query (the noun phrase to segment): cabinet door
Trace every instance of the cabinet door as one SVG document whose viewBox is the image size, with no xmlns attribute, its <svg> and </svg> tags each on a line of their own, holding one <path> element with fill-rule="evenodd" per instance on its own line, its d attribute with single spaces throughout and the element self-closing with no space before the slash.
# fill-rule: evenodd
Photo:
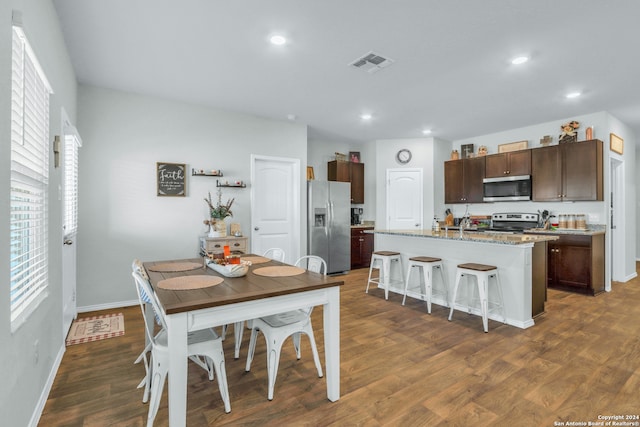
<svg viewBox="0 0 640 427">
<path fill-rule="evenodd" d="M 506 175 L 508 170 L 507 159 L 507 153 L 503 153 L 499 154 L 494 154 L 486 156 L 485 161 L 485 178 L 493 178 L 502 177 Z"/>
<path fill-rule="evenodd" d="M 361 237 L 352 233 L 351 242 L 351 267 L 352 269 L 356 268 L 360 268 L 362 262 L 361 253 L 361 246 L 360 241 Z"/>
<path fill-rule="evenodd" d="M 602 181 L 602 179 L 598 180 L 598 168 L 602 168 L 602 159 L 598 165 L 597 146 L 598 141 L 593 140 L 579 143 L 568 143 L 562 145 L 563 153 L 563 168 L 564 172 L 563 189 L 563 196 L 565 200 L 580 201 L 589 201 L 602 200 L 602 191 L 597 187 Z"/>
<path fill-rule="evenodd" d="M 582 291 L 587 291 L 591 286 L 591 265 L 590 246 L 557 245 L 556 258 L 556 274 L 555 281 L 558 286 L 563 287 L 571 287 L 578 288 Z"/>
<path fill-rule="evenodd" d="M 351 192 L 351 203 L 364 204 L 364 163 L 349 163 L 350 170 Z"/>
<path fill-rule="evenodd" d="M 464 203 L 479 203 L 483 202 L 483 179 L 485 175 L 485 157 L 479 157 L 477 158 L 467 159 L 463 160 L 464 164 L 464 199 Z"/>
<path fill-rule="evenodd" d="M 552 146 L 532 150 L 531 155 L 532 189 L 532 201 L 560 201 L 562 198 L 562 164 L 561 159 L 560 146 Z"/>
<path fill-rule="evenodd" d="M 341 161 L 330 161 L 327 166 L 328 178 L 329 181 L 349 182 L 350 180 L 349 162 Z"/>
<path fill-rule="evenodd" d="M 464 189 L 463 166 L 464 160 L 453 160 L 451 161 L 446 161 L 444 165 L 445 183 L 445 203 L 451 204 L 454 203 L 464 203 Z"/>
<path fill-rule="evenodd" d="M 507 174 L 512 176 L 531 175 L 531 150 L 522 150 L 508 153 L 508 157 Z"/>
<path fill-rule="evenodd" d="M 370 234 L 363 234 L 361 237 L 362 240 L 360 241 L 361 247 L 361 267 L 370 267 L 370 263 L 372 254 L 374 250 L 374 236 Z"/>
</svg>

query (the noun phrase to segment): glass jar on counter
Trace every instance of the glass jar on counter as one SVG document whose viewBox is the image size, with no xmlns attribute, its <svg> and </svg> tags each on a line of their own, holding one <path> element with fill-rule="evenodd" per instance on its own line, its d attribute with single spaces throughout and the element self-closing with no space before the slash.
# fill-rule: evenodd
<svg viewBox="0 0 640 427">
<path fill-rule="evenodd" d="M 584 214 L 579 214 L 577 215 L 576 216 L 576 228 L 582 230 L 586 230 L 587 228 L 587 222 L 586 215 Z"/>
<path fill-rule="evenodd" d="M 558 228 L 564 229 L 562 228 L 567 228 L 567 215 L 563 214 L 561 214 L 559 215 L 559 219 Z"/>
<path fill-rule="evenodd" d="M 573 214 L 569 214 L 567 217 L 567 228 L 572 229 L 576 229 L 576 222 L 575 217 L 577 217 Z"/>
</svg>

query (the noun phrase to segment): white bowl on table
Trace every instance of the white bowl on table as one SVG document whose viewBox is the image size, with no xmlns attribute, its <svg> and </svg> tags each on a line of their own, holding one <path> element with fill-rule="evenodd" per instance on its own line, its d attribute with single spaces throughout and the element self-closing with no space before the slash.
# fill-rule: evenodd
<svg viewBox="0 0 640 427">
<path fill-rule="evenodd" d="M 227 265 L 218 264 L 212 261 L 208 260 L 207 263 L 208 267 L 226 277 L 241 277 L 247 274 L 250 264 L 251 266 L 251 261 L 243 261 L 241 260 L 240 264 L 225 264 Z"/>
</svg>

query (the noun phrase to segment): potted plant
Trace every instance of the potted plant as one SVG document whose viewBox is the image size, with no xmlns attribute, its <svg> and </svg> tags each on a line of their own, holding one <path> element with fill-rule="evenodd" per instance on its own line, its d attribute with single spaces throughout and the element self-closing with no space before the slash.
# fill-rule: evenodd
<svg viewBox="0 0 640 427">
<path fill-rule="evenodd" d="M 204 199 L 209 209 L 209 219 L 205 220 L 204 223 L 209 226 L 209 237 L 223 237 L 227 236 L 225 218 L 233 216 L 231 209 L 233 203 L 235 199 L 229 199 L 224 205 L 222 202 L 222 192 L 220 187 L 217 192 L 218 199 L 216 204 L 213 203 L 211 193 L 208 193 L 208 197 Z"/>
</svg>

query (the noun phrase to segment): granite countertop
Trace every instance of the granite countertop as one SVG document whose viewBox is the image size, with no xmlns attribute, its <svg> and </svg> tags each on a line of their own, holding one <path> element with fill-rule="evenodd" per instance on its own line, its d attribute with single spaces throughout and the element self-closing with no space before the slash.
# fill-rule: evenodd
<svg viewBox="0 0 640 427">
<path fill-rule="evenodd" d="M 535 234 L 540 235 L 540 234 L 551 235 L 594 235 L 605 234 L 606 230 L 606 225 L 592 224 L 586 229 L 564 229 L 560 228 L 552 229 L 530 229 L 525 231 L 525 233 Z"/>
<path fill-rule="evenodd" d="M 489 232 L 467 231 L 463 232 L 463 237 L 460 237 L 459 231 L 448 231 L 442 230 L 439 232 L 433 232 L 430 230 L 374 230 L 365 231 L 365 233 L 384 234 L 389 235 L 449 240 L 465 242 L 493 243 L 498 244 L 512 245 L 531 244 L 540 242 L 558 240 L 557 235 L 547 234 L 502 234 Z"/>
</svg>

